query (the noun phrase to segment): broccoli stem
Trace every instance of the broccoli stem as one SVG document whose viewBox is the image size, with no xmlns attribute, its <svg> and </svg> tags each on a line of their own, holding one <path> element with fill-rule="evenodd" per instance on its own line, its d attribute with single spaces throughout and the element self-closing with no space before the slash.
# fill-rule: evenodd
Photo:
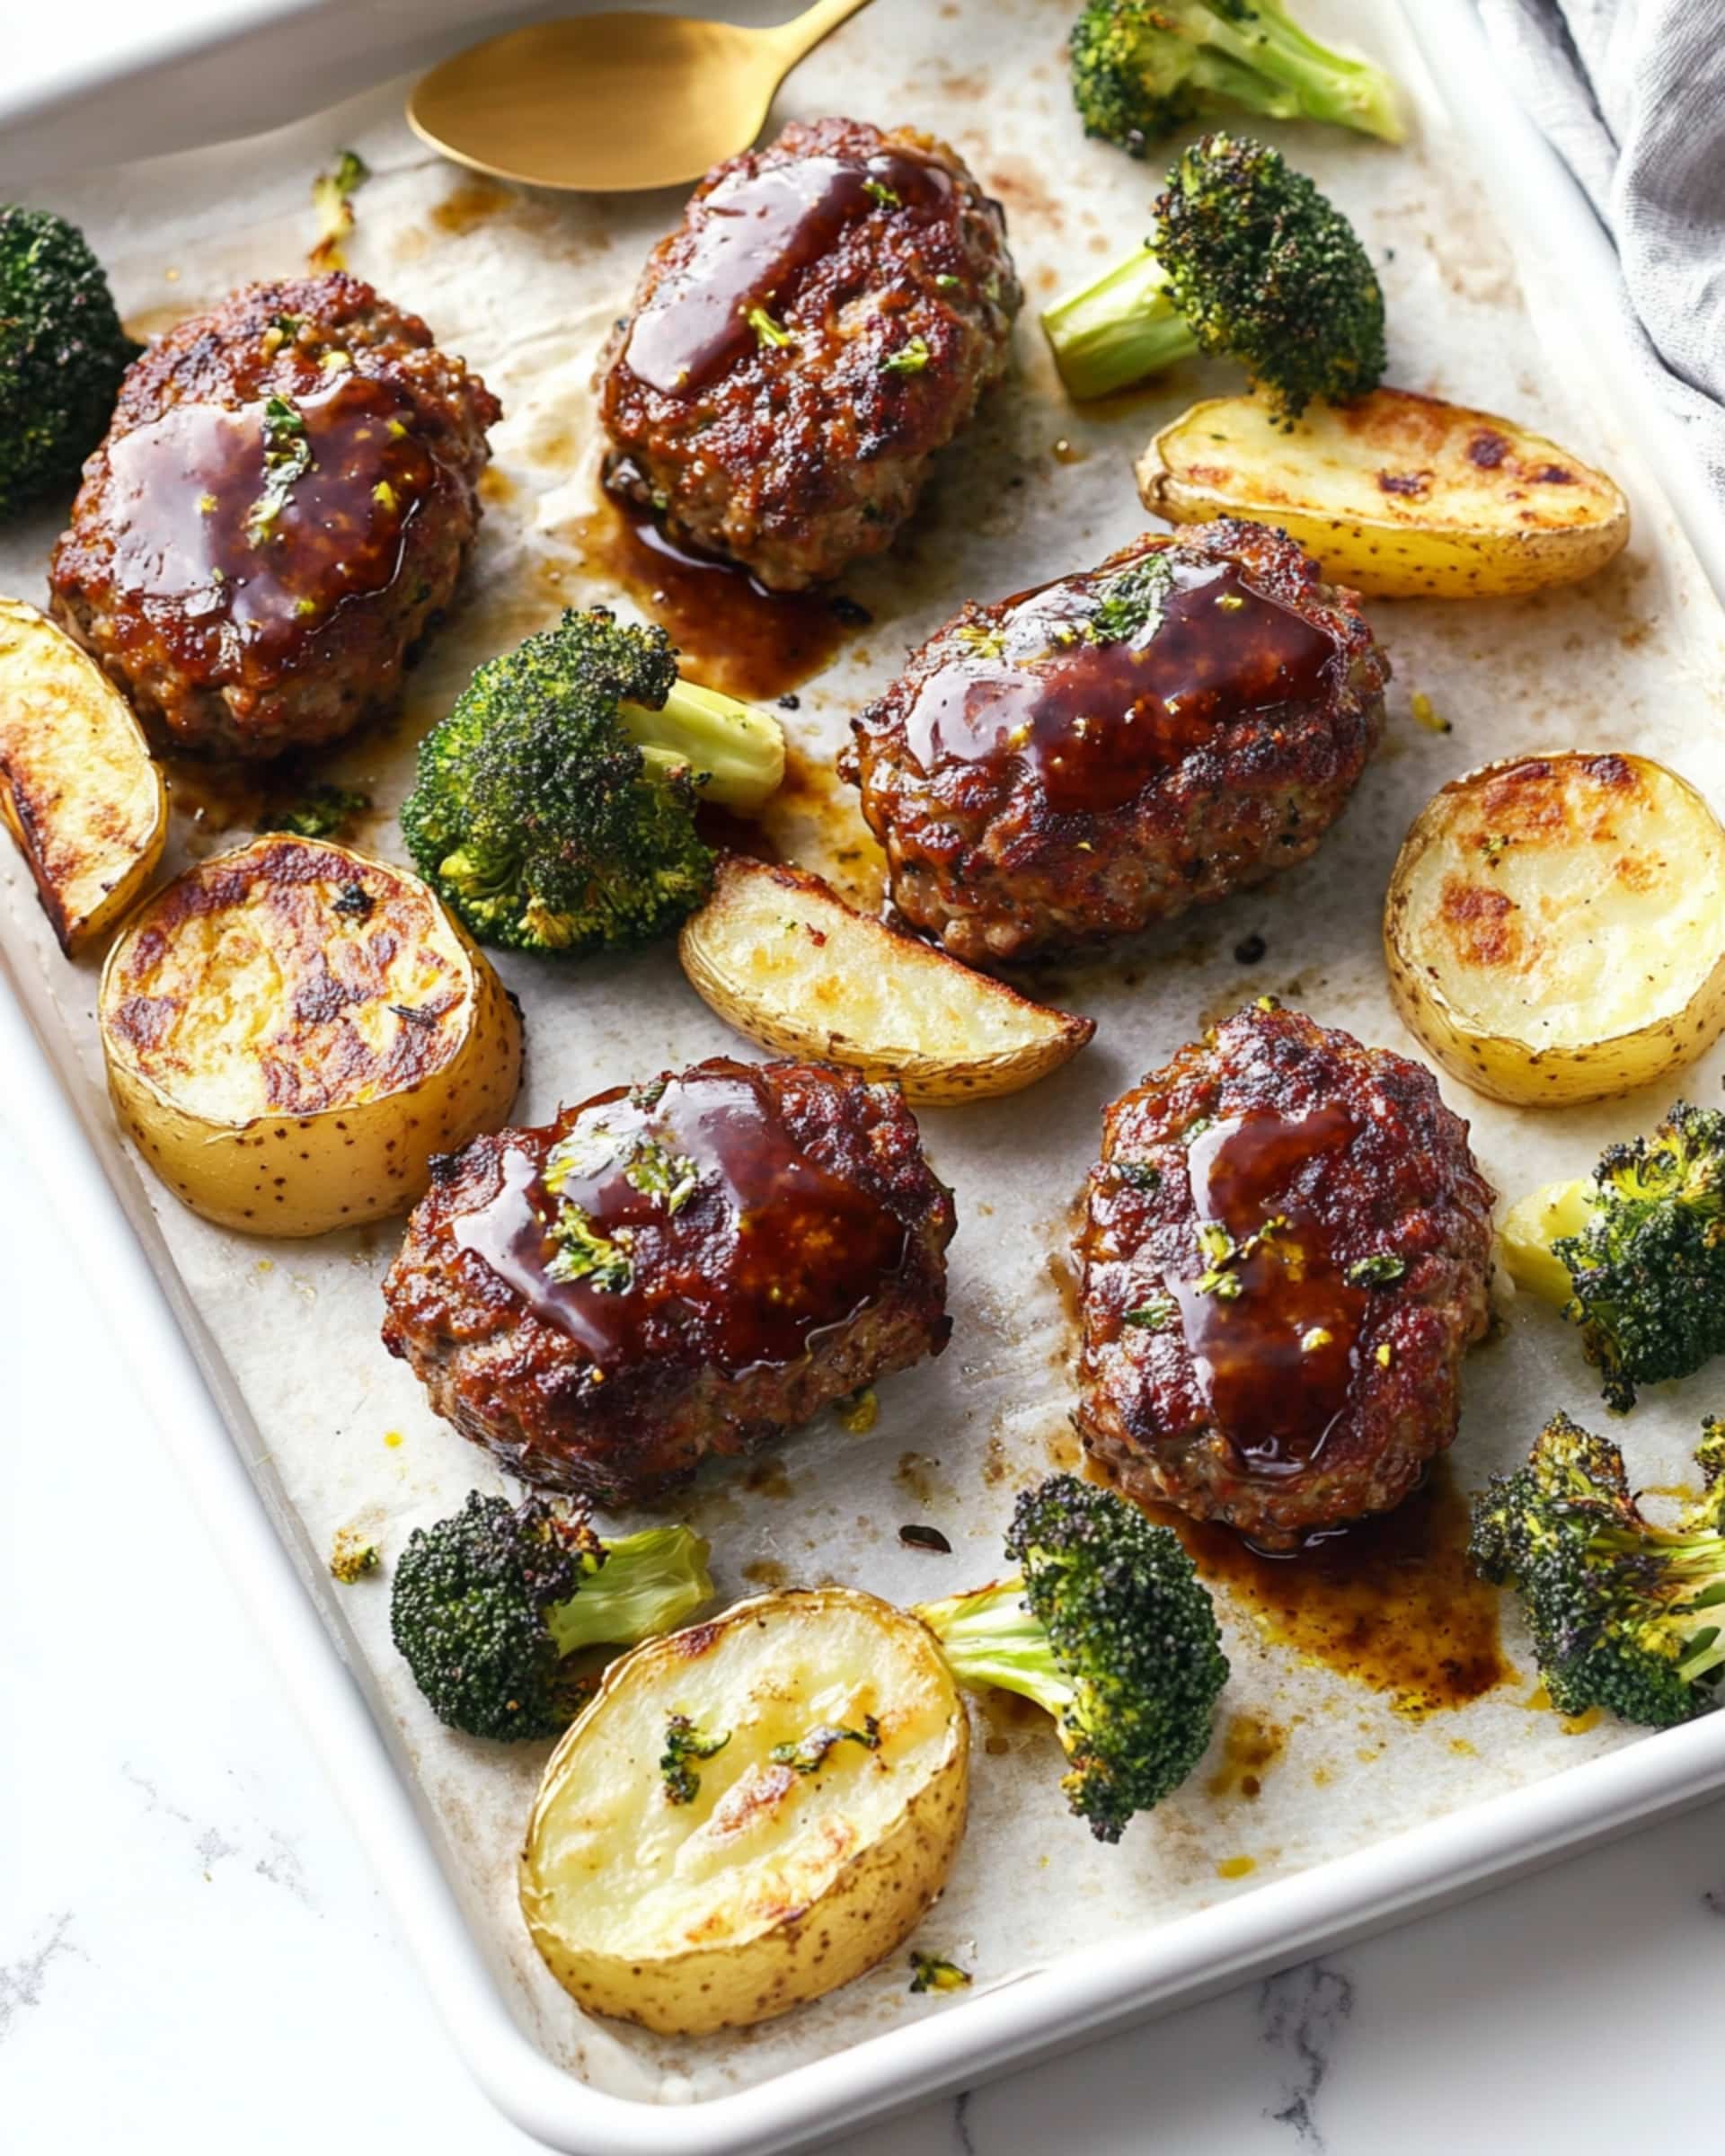
<svg viewBox="0 0 1725 2156">
<path fill-rule="evenodd" d="M 1047 1630 L 1025 1603 L 1022 1574 L 1013 1574 L 972 1592 L 916 1606 L 914 1612 L 934 1633 L 955 1678 L 970 1688 L 996 1687 L 1027 1697 L 1058 1719 L 1075 1698 L 1072 1686 L 1056 1664 Z"/>
<path fill-rule="evenodd" d="M 691 770 L 702 798 L 746 813 L 759 809 L 783 782 L 785 757 L 783 734 L 776 720 L 766 711 L 679 677 L 662 707 L 655 709 L 624 701 L 618 708 L 621 721 L 642 750 L 650 768 L 667 773 L 678 767 Z"/>
<path fill-rule="evenodd" d="M 1209 92 L 1273 117 L 1307 119 L 1345 126 L 1394 144 L 1405 138 L 1393 83 L 1384 72 L 1368 62 L 1351 60 L 1328 49 L 1304 32 L 1275 0 L 1261 0 L 1249 17 L 1238 26 L 1219 16 L 1207 27 L 1207 41 L 1216 50 L 1205 53 L 1200 76 Z"/>
<path fill-rule="evenodd" d="M 1076 401 L 1092 400 L 1131 385 L 1197 352 L 1198 340 L 1167 297 L 1165 275 L 1148 245 L 1141 247 L 1094 280 L 1065 295 L 1044 312 L 1041 322 L 1067 393 Z"/>
<path fill-rule="evenodd" d="M 712 1597 L 713 1586 L 706 1568 L 707 1544 L 683 1525 L 646 1530 L 607 1542 L 605 1563 L 585 1577 L 578 1594 L 544 1612 L 560 1657 L 584 1648 L 638 1640 L 676 1629 Z"/>
<path fill-rule="evenodd" d="M 1569 1304 L 1573 1294 L 1571 1276 L 1552 1249 L 1557 1240 L 1581 1235 L 1597 1206 L 1597 1188 L 1592 1180 L 1581 1180 L 1543 1186 L 1517 1202 L 1505 1216 L 1499 1235 L 1506 1268 L 1517 1288 L 1535 1294 L 1560 1308 Z"/>
</svg>

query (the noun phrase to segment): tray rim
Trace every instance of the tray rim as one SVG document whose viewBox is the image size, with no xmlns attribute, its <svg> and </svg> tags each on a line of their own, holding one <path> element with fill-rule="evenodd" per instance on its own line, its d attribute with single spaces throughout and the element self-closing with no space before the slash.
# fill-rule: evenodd
<svg viewBox="0 0 1725 2156">
<path fill-rule="evenodd" d="M 0 1056 L 13 1118 L 32 1134 L 34 1158 L 131 1370 L 140 1398 L 255 1622 L 379 1879 L 458 2052 L 499 2110 L 546 2145 L 590 2156 L 754 2156 L 814 2144 L 840 2119 L 851 2129 L 1429 1910 L 1600 1842 L 1643 1820 L 1695 1805 L 1725 1786 L 1725 1711 L 1554 1774 L 1157 1928 L 1021 1974 L 909 2027 L 885 2032 L 751 2088 L 681 2106 L 639 2101 L 597 2090 L 551 2062 L 514 2019 L 440 1863 L 426 1816 L 245 1462 L 219 1401 L 215 1354 L 152 1216 L 106 1121 L 103 1102 L 34 1019 L 31 994 L 0 951 Z M 1396 0 L 1455 123 L 1507 190 L 1506 223 L 1533 231 L 1583 290 L 1614 283 L 1617 259 L 1585 195 L 1499 80 L 1470 0 Z M 1650 401 L 1625 309 L 1614 308 L 1591 352 L 1614 406 L 1635 410 L 1640 447 L 1704 571 L 1725 603 L 1725 526 L 1669 413 Z M 203 39 L 164 40 L 176 60 L 236 40 L 232 22 Z M 295 10 L 266 0 L 251 22 Z"/>
</svg>

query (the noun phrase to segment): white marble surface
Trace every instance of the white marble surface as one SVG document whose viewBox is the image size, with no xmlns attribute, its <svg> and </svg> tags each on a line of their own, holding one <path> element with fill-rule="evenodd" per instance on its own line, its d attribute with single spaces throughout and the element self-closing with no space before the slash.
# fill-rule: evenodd
<svg viewBox="0 0 1725 2156">
<path fill-rule="evenodd" d="M 10 2156 L 191 2156 L 230 2144 L 263 2156 L 333 2145 L 491 2156 L 535 2146 L 490 2109 L 452 2051 L 332 1795 L 111 1348 L 29 1162 L 29 1133 L 7 1128 L 0 1112 L 0 2147 Z M 1694 2120 L 1721 2115 L 1725 2052 L 1702 2037 L 1725 1975 L 1725 1805 L 1714 1805 L 1494 1895 L 885 2125 L 832 2141 L 840 2156 L 1034 2156 L 1058 2150 L 1216 2156 L 1328 2150 L 1334 2156 L 1451 2156 L 1464 2143 L 1484 2152 L 1694 2145 Z"/>
</svg>

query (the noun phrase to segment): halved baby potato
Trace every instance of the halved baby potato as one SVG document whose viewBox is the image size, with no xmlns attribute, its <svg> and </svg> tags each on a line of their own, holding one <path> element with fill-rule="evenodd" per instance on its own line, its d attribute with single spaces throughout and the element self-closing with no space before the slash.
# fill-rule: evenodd
<svg viewBox="0 0 1725 2156">
<path fill-rule="evenodd" d="M 1017 1091 L 1065 1063 L 1091 1039 L 1095 1021 L 1039 1005 L 1002 984 L 847 906 L 820 877 L 801 869 L 726 855 L 719 864 L 712 895 L 680 932 L 679 956 L 690 983 L 717 1013 L 749 1038 L 781 1053 L 820 1059 L 898 1080 L 912 1102 L 949 1104 Z"/>
<path fill-rule="evenodd" d="M 408 871 L 325 842 L 274 835 L 190 867 L 135 915 L 110 952 L 97 1008 L 111 1091 L 120 1123 L 158 1175 L 191 1209 L 224 1226 L 277 1236 L 305 1237 L 406 1210 L 426 1189 L 432 1159 L 503 1123 L 518 1085 L 523 1047 L 519 1012 L 488 963 L 422 883 Z"/>
<path fill-rule="evenodd" d="M 1495 415 L 1408 392 L 1382 388 L 1347 406 L 1314 406 L 1287 431 L 1264 400 L 1245 395 L 1200 402 L 1155 437 L 1137 469 L 1146 508 L 1178 525 L 1230 515 L 1281 527 L 1319 561 L 1326 577 L 1369 597 L 1507 596 L 1583 579 L 1608 563 L 1628 542 L 1630 509 L 1616 483 L 1552 442 Z"/>
<path fill-rule="evenodd" d="M 1565 752 L 1497 762 L 1450 782 L 1420 814 L 1404 842 L 1392 876 L 1383 930 L 1393 997 L 1404 1021 L 1444 1066 L 1481 1093 L 1516 1104 L 1557 1106 L 1609 1097 L 1656 1081 L 1702 1054 L 1725 1029 L 1725 829 L 1691 784 L 1658 763 L 1629 755 Z"/>
<path fill-rule="evenodd" d="M 42 906 L 64 951 L 71 956 L 104 933 L 140 896 L 160 862 L 169 828 L 165 784 L 131 709 L 98 665 L 49 618 L 23 602 L 0 596 L 0 810 L 31 871 Z"/>
<path fill-rule="evenodd" d="M 646 1643 L 615 1663 L 551 1758 L 530 1818 L 520 1869 L 521 1904 L 531 1936 L 553 1975 L 584 2008 L 677 2035 L 757 2023 L 830 1992 L 875 1964 L 911 1933 L 941 1890 L 963 1833 L 968 1792 L 969 1726 L 955 1683 L 932 1635 L 918 1620 L 864 1592 L 830 1586 L 748 1599 L 714 1620 Z"/>
</svg>

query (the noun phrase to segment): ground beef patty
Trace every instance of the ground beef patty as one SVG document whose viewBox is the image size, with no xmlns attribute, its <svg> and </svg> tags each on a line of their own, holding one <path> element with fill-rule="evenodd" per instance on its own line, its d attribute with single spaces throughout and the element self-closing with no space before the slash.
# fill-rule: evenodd
<svg viewBox="0 0 1725 2156">
<path fill-rule="evenodd" d="M 836 119 L 790 125 L 772 145 L 727 161 L 701 182 L 680 225 L 650 254 L 630 316 L 619 323 L 600 365 L 603 421 L 615 446 L 609 482 L 660 511 L 672 535 L 743 562 L 773 589 L 797 589 L 836 576 L 852 559 L 885 551 L 915 506 L 932 457 L 969 422 L 982 392 L 1004 372 L 1021 293 L 1005 244 L 1004 216 L 950 147 L 929 135 Z"/>
<path fill-rule="evenodd" d="M 1282 533 L 1220 519 L 1172 536 L 1146 535 L 1099 567 L 986 606 L 969 604 L 914 654 L 896 682 L 858 717 L 840 770 L 861 786 L 862 814 L 888 853 L 892 898 L 900 915 L 967 963 L 987 967 L 1043 950 L 1118 937 L 1253 883 L 1310 855 L 1347 800 L 1381 734 L 1388 667 L 1349 593 L 1323 585 L 1314 564 Z"/>
<path fill-rule="evenodd" d="M 1134 1495 L 1167 1500 L 1198 1517 L 1224 1519 L 1269 1548 L 1399 1504 L 1455 1434 L 1462 1356 L 1485 1332 L 1493 1192 L 1472 1159 L 1465 1124 L 1443 1105 L 1431 1075 L 1419 1065 L 1272 1004 L 1243 1010 L 1110 1106 L 1080 1241 L 1084 1329 L 1078 1427 L 1089 1449 Z"/>
<path fill-rule="evenodd" d="M 51 568 L 55 610 L 169 743 L 255 759 L 330 740 L 395 706 L 407 654 L 452 596 L 481 515 L 476 490 L 500 406 L 463 361 L 437 350 L 424 323 L 381 300 L 365 282 L 339 273 L 250 287 L 167 333 L 127 374 L 110 434 L 93 455 Z"/>
<path fill-rule="evenodd" d="M 951 1197 L 925 1162 L 916 1122 L 897 1088 L 827 1066 L 785 1062 L 756 1066 L 718 1057 L 643 1087 L 605 1091 L 545 1126 L 482 1136 L 443 1162 L 385 1282 L 385 1345 L 411 1364 L 438 1412 L 527 1481 L 614 1504 L 644 1498 L 688 1478 L 705 1454 L 742 1453 L 807 1420 L 828 1402 L 945 1347 L 945 1250 L 956 1223 Z"/>
</svg>

